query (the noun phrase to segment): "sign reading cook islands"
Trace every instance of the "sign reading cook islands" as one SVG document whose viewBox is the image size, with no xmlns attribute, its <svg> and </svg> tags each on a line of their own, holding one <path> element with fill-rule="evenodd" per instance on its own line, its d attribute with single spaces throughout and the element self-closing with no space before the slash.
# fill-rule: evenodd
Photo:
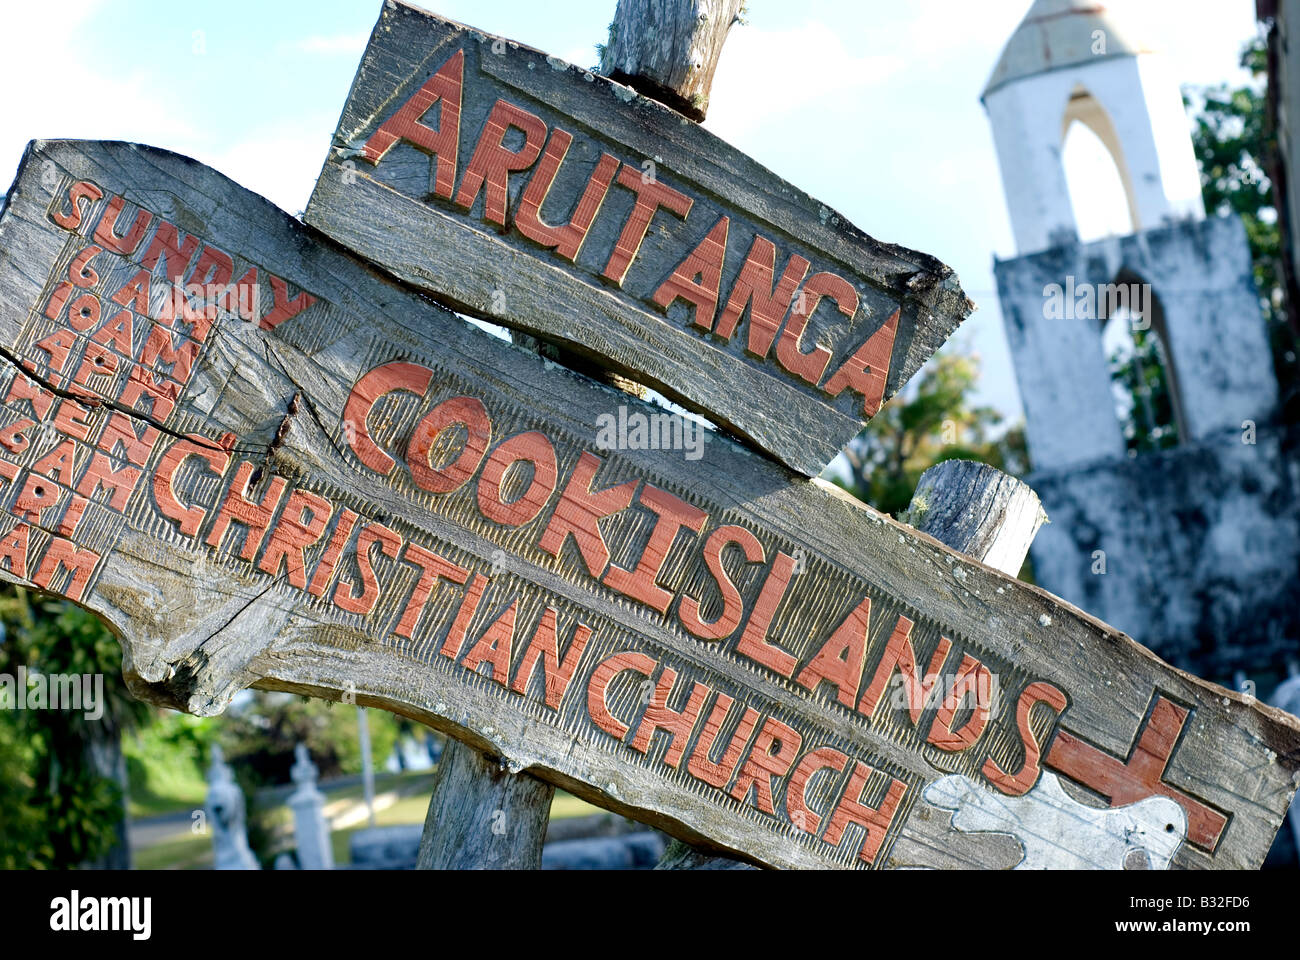
<svg viewBox="0 0 1300 960">
<path fill-rule="evenodd" d="M 305 215 L 307 222 L 454 308 L 534 333 L 663 391 L 797 470 L 815 476 L 930 356 L 972 309 L 949 268 L 925 254 L 878 242 L 696 124 L 620 85 L 504 39 L 484 35 L 401 3 L 385 3 L 343 112 L 331 150 Z M 795 128 L 789 135 L 834 149 L 836 131 Z"/>
<path fill-rule="evenodd" d="M 715 434 L 695 462 L 672 450 L 597 451 L 595 423 L 624 404 L 646 416 L 653 408 L 486 334 L 396 283 L 214 171 L 174 154 L 123 143 L 36 142 L 29 148 L 0 224 L 0 576 L 73 599 L 104 617 L 122 639 L 127 678 L 135 694 L 190 712 L 218 712 L 246 685 L 348 699 L 408 714 L 608 808 L 768 866 L 1012 866 L 1023 854 L 1007 837 L 953 829 L 1011 803 L 1155 811 L 1143 850 L 1176 866 L 1258 866 L 1291 800 L 1300 729 L 1292 719 L 1171 669 L 1133 642 L 1045 593 L 1005 577 Z"/>
</svg>

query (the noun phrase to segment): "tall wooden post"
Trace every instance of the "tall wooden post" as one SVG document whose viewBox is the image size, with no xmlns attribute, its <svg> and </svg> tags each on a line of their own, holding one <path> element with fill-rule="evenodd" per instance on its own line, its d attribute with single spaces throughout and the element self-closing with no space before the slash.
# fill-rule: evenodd
<svg viewBox="0 0 1300 960">
<path fill-rule="evenodd" d="M 554 787 L 525 774 L 512 775 L 481 752 L 461 742 L 450 739 L 441 758 L 421 840 L 417 869 L 469 868 L 539 868 Z M 743 0 L 619 0 L 602 55 L 601 72 L 697 121 L 704 120 L 712 80 L 727 33 L 738 17 Z M 513 341 L 637 396 L 646 396 L 644 388 L 609 371 L 601 370 L 558 348 L 515 331 Z"/>
<path fill-rule="evenodd" d="M 705 119 L 713 78 L 728 31 L 738 19 L 744 0 L 618 0 L 615 17 L 609 28 L 609 38 L 602 50 L 600 69 L 603 74 L 669 106 L 697 122 Z"/>
</svg>

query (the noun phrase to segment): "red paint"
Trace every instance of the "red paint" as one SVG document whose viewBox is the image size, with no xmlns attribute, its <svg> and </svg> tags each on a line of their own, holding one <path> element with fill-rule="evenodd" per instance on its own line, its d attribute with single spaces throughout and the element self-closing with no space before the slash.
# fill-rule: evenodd
<svg viewBox="0 0 1300 960">
<path fill-rule="evenodd" d="M 16 371 L 8 392 L 5 402 L 9 404 L 26 400 L 31 404 L 33 411 L 38 419 L 44 419 L 55 399 L 55 395 L 42 387 L 19 371 Z"/>
<path fill-rule="evenodd" d="M 188 282 L 202 286 L 226 287 L 233 275 L 234 265 L 232 257 L 223 251 L 208 244 L 204 244 Z"/>
<path fill-rule="evenodd" d="M 551 441 L 539 431 L 528 431 L 506 439 L 496 447 L 487 461 L 477 487 L 477 502 L 482 515 L 495 522 L 510 527 L 521 526 L 533 520 L 541 511 L 555 490 L 558 476 L 556 453 Z M 507 502 L 502 495 L 501 485 L 508 471 L 515 463 L 530 463 L 532 475 L 527 489 L 514 500 Z"/>
<path fill-rule="evenodd" d="M 992 688 L 992 677 L 986 666 L 967 653 L 959 665 L 952 687 L 938 710 L 926 739 L 929 743 L 947 752 L 960 752 L 974 745 L 987 726 L 990 715 Z M 962 705 L 972 705 L 972 712 L 967 721 L 956 731 L 952 730 L 952 725 Z"/>
<path fill-rule="evenodd" d="M 177 227 L 165 219 L 159 218 L 158 226 L 150 242 L 140 260 L 141 266 L 148 270 L 152 271 L 160 261 L 164 264 L 163 276 L 173 283 L 180 283 L 199 244 L 199 238 L 193 235 L 185 236 L 183 240 Z"/>
<path fill-rule="evenodd" d="M 1047 765 L 1108 798 L 1112 807 L 1130 804 L 1155 795 L 1167 797 L 1180 804 L 1187 813 L 1187 837 L 1194 844 L 1211 852 L 1215 849 L 1227 824 L 1227 817 L 1206 804 L 1163 780 L 1168 763 L 1188 718 L 1189 711 L 1162 696 L 1157 696 L 1151 715 L 1141 728 L 1127 761 L 1122 761 L 1081 740 L 1064 730 L 1059 730 L 1047 755 Z"/>
<path fill-rule="evenodd" d="M 610 554 L 598 524 L 599 520 L 614 515 L 629 507 L 638 485 L 638 480 L 631 480 L 594 492 L 591 486 L 603 460 L 588 452 L 583 452 L 567 482 L 546 529 L 538 543 L 539 549 L 558 557 L 564 543 L 571 535 L 591 576 L 599 579 L 610 560 Z"/>
<path fill-rule="evenodd" d="M 441 655 L 453 659 L 458 656 L 467 634 L 469 626 L 478 609 L 489 581 L 485 576 L 475 573 L 470 582 L 440 651 Z"/>
<path fill-rule="evenodd" d="M 724 341 L 730 339 L 747 307 L 750 312 L 750 324 L 746 352 L 758 358 L 766 357 L 791 304 L 797 287 L 806 275 L 810 265 L 808 260 L 796 254 L 790 255 L 779 281 L 774 284 L 776 247 L 772 242 L 764 237 L 756 235 L 734 283 L 727 303 L 717 323 L 715 334 Z"/>
<path fill-rule="evenodd" d="M 68 310 L 67 323 L 75 330 L 83 332 L 93 327 L 99 323 L 101 316 L 101 305 L 98 297 L 91 293 L 85 293 L 78 296 L 72 303 Z"/>
<path fill-rule="evenodd" d="M 371 560 L 372 546 L 378 542 L 382 554 L 395 559 L 401 550 L 401 538 L 393 531 L 382 524 L 371 522 L 361 529 L 358 535 L 356 557 L 361 580 L 361 592 L 357 592 L 356 587 L 345 578 L 340 578 L 332 600 L 342 610 L 361 615 L 367 615 L 373 610 L 379 595 L 379 587 Z"/>
<path fill-rule="evenodd" d="M 618 184 L 636 193 L 636 199 L 601 275 L 621 288 L 628 271 L 644 240 L 656 211 L 662 208 L 684 219 L 693 205 L 693 199 L 653 179 L 643 177 L 641 171 L 624 163 L 617 176 Z"/>
<path fill-rule="evenodd" d="M 56 507 L 61 498 L 61 490 L 56 484 L 47 478 L 29 473 L 15 498 L 12 511 L 20 520 L 41 526 L 45 512 Z"/>
<path fill-rule="evenodd" d="M 340 557 L 359 518 L 358 514 L 346 506 L 340 509 L 339 518 L 328 544 L 313 573 L 311 581 L 307 589 L 310 594 L 318 597 L 323 596 L 332 580 Z"/>
<path fill-rule="evenodd" d="M 270 273 L 269 278 L 273 299 L 272 307 L 260 321 L 259 328 L 263 330 L 271 330 L 302 312 L 315 303 L 317 298 L 304 290 L 299 292 L 292 300 L 288 296 L 288 287 L 286 281 Z"/>
<path fill-rule="evenodd" d="M 62 282 L 55 289 L 51 295 L 44 312 L 46 318 L 57 322 L 69 298 L 76 288 L 71 282 Z"/>
<path fill-rule="evenodd" d="M 72 483 L 72 474 L 76 451 L 75 443 L 70 439 L 63 439 L 54 446 L 51 451 L 36 461 L 31 468 L 33 472 L 59 483 L 66 487 L 70 487 Z"/>
<path fill-rule="evenodd" d="M 170 365 L 171 369 L 167 376 L 178 383 L 187 383 L 191 375 L 194 362 L 197 358 L 200 348 L 200 343 L 180 336 L 175 342 L 167 329 L 161 326 L 153 326 L 141 352 L 140 363 L 161 372 L 161 366 Z"/>
<path fill-rule="evenodd" d="M 731 796 L 742 803 L 747 803 L 752 789 L 755 793 L 757 807 L 765 813 L 774 815 L 773 782 L 789 773 L 802 744 L 802 736 L 787 725 L 772 717 L 767 717 L 730 792 Z"/>
<path fill-rule="evenodd" d="M 867 634 L 870 624 L 871 602 L 870 597 L 864 597 L 799 674 L 796 682 L 814 693 L 822 682 L 830 682 L 836 687 L 838 700 L 851 710 L 855 708 L 867 652 Z"/>
<path fill-rule="evenodd" d="M 513 639 L 517 618 L 518 600 L 514 600 L 489 626 L 460 662 L 465 669 L 475 673 L 484 662 L 492 667 L 491 679 L 504 687 L 508 685 L 510 660 L 513 652 Z"/>
<path fill-rule="evenodd" d="M 368 416 L 379 399 L 389 393 L 399 390 L 410 392 L 422 397 L 427 390 L 434 372 L 426 366 L 403 362 L 392 362 L 375 367 L 360 378 L 351 390 L 343 411 L 344 436 L 357 458 L 368 468 L 381 475 L 387 475 L 395 464 L 394 459 L 375 444 L 369 431 Z"/>
<path fill-rule="evenodd" d="M 725 256 L 729 223 L 729 217 L 723 216 L 693 250 L 689 253 L 655 292 L 652 299 L 655 304 L 665 309 L 678 298 L 685 300 L 693 306 L 692 324 L 707 331 L 712 328 L 720 294 L 720 285 Z"/>
<path fill-rule="evenodd" d="M 676 769 L 680 763 L 691 734 L 698 720 L 705 701 L 710 693 L 709 686 L 694 681 L 687 699 L 681 710 L 674 710 L 668 707 L 667 702 L 679 675 L 671 667 L 665 667 L 656 684 L 637 731 L 631 743 L 632 747 L 642 753 L 648 752 L 653 733 L 657 728 L 670 734 L 671 742 L 664 756 L 664 763 Z"/>
<path fill-rule="evenodd" d="M 621 741 L 630 728 L 610 712 L 607 698 L 608 688 L 614 677 L 622 672 L 630 670 L 640 673 L 649 679 L 658 664 L 652 658 L 640 652 L 619 652 L 605 659 L 595 668 L 589 682 L 587 699 L 588 713 L 599 728 Z"/>
<path fill-rule="evenodd" d="M 95 567 L 101 558 L 99 554 L 87 549 L 79 549 L 71 541 L 55 535 L 49 544 L 33 582 L 44 589 L 51 591 L 53 578 L 61 569 L 69 571 L 70 579 L 68 585 L 60 592 L 72 600 L 80 600 Z"/>
<path fill-rule="evenodd" d="M 481 192 L 485 192 L 484 218 L 504 227 L 507 209 L 509 173 L 527 169 L 537 160 L 546 139 L 547 127 L 538 116 L 499 98 L 489 113 L 469 164 L 461 180 L 454 202 L 466 210 L 471 208 Z M 511 126 L 524 134 L 524 141 L 518 150 L 512 151 L 504 146 L 505 135 Z"/>
<path fill-rule="evenodd" d="M 125 256 L 133 254 L 140 245 L 149 226 L 153 219 L 153 213 L 142 207 L 138 208 L 133 222 L 124 235 L 116 233 L 120 218 L 125 209 L 126 203 L 124 196 L 115 193 L 109 201 L 94 233 L 94 241 L 108 251 Z"/>
<path fill-rule="evenodd" d="M 401 560 L 419 568 L 420 574 L 398 624 L 393 630 L 396 635 L 411 638 L 438 581 L 442 578 L 463 585 L 469 577 L 469 571 L 414 543 L 408 543 Z"/>
<path fill-rule="evenodd" d="M 891 777 L 884 797 L 878 807 L 873 808 L 863 802 L 863 796 L 873 769 L 859 761 L 855 761 L 853 772 L 842 796 L 832 816 L 823 839 L 837 848 L 849 823 L 856 823 L 867 831 L 859 851 L 858 858 L 870 864 L 874 863 L 897 810 L 907 790 L 907 784 Z"/>
<path fill-rule="evenodd" d="M 239 465 L 205 543 L 209 546 L 219 549 L 223 536 L 234 521 L 246 527 L 246 534 L 240 555 L 242 559 L 250 561 L 254 559 L 280 502 L 287 488 L 287 481 L 281 477 L 272 475 L 260 502 L 248 499 L 245 495 L 249 490 L 250 481 L 254 471 L 259 468 L 249 461 L 243 461 Z"/>
<path fill-rule="evenodd" d="M 98 448 L 113 456 L 119 456 L 118 450 L 120 443 L 123 455 L 132 465 L 143 468 L 161 432 L 155 427 L 146 425 L 142 434 L 136 434 L 136 421 L 115 410 L 109 413 L 103 430 L 97 442 Z M 70 427 L 79 421 L 72 420 L 73 414 L 79 411 L 84 415 L 90 413 L 84 408 L 65 400 L 60 406 L 55 422 L 65 432 L 71 432 Z M 211 442 L 205 441 L 201 444 L 192 444 L 199 449 L 211 451 Z M 213 456 L 208 456 L 209 464 L 215 464 L 213 457 L 220 454 L 213 450 Z M 223 472 L 228 459 L 227 455 L 218 472 Z M 181 441 L 174 449 L 190 441 Z M 63 417 L 65 409 L 69 411 L 67 418 Z"/>
<path fill-rule="evenodd" d="M 756 600 L 748 622 L 736 646 L 736 652 L 786 677 L 791 677 L 797 665 L 796 657 L 767 640 L 767 633 L 789 586 L 796 563 L 793 557 L 783 552 L 778 552 Z"/>
<path fill-rule="evenodd" d="M 702 552 L 703 560 L 723 596 L 723 609 L 716 620 L 705 624 L 700 615 L 700 601 L 684 594 L 679 605 L 678 616 L 687 632 L 700 639 L 715 640 L 729 637 L 739 626 L 744 611 L 742 597 L 723 566 L 722 555 L 728 543 L 740 546 L 748 563 L 761 563 L 765 561 L 765 553 L 761 544 L 754 535 L 744 528 L 736 525 L 723 525 L 714 530 L 707 539 Z"/>
<path fill-rule="evenodd" d="M 73 260 L 69 269 L 69 280 L 74 286 L 82 288 L 90 288 L 99 282 L 99 273 L 90 265 L 97 255 L 103 252 L 102 248 L 96 245 L 90 245 L 81 251 Z"/>
<path fill-rule="evenodd" d="M 691 776 L 719 789 L 725 788 L 739 764 L 743 752 L 760 718 L 759 711 L 742 704 L 744 711 L 720 759 L 715 763 L 710 757 L 713 746 L 734 701 L 732 697 L 719 693 L 687 762 L 687 769 Z"/>
<path fill-rule="evenodd" d="M 899 318 L 899 311 L 895 310 L 881 327 L 866 340 L 840 367 L 821 388 L 828 395 L 836 397 L 847 388 L 853 390 L 863 397 L 863 415 L 870 418 L 877 413 L 882 402 L 891 360 Z"/>
<path fill-rule="evenodd" d="M 295 489 L 291 493 L 277 523 L 271 533 L 258 566 L 264 572 L 278 577 L 283 564 L 290 585 L 304 590 L 307 585 L 305 550 L 320 539 L 333 512 L 333 505 L 326 499 L 310 492 Z"/>
<path fill-rule="evenodd" d="M 532 636 L 516 671 L 512 686 L 513 692 L 524 695 L 539 663 L 542 668 L 545 704 L 552 710 L 558 710 L 586 646 L 592 634 L 591 628 L 576 622 L 571 639 L 562 660 L 559 654 L 557 620 L 558 614 L 554 608 L 548 606 Z"/>
<path fill-rule="evenodd" d="M 399 139 L 410 143 L 435 159 L 434 194 L 447 200 L 452 197 L 456 171 L 463 84 L 464 52 L 459 49 L 387 120 L 368 138 L 361 156 L 372 164 L 378 164 Z M 425 125 L 420 120 L 436 103 L 440 104 L 437 131 Z"/>
<path fill-rule="evenodd" d="M 594 219 L 603 203 L 620 162 L 609 154 L 603 154 L 593 170 L 568 223 L 560 226 L 549 225 L 541 219 L 540 212 L 573 139 L 572 135 L 557 127 L 552 132 L 549 140 L 519 202 L 515 215 L 515 226 L 522 235 L 547 248 L 554 248 L 557 254 L 571 262 L 575 261 Z"/>
<path fill-rule="evenodd" d="M 125 511 L 128 502 L 141 475 L 141 470 L 128 466 L 117 469 L 109 458 L 96 450 L 81 477 L 76 488 L 77 494 L 93 500 L 100 490 L 109 491 L 109 507 L 120 512 Z"/>
<path fill-rule="evenodd" d="M 1041 744 L 1034 736 L 1030 726 L 1030 712 L 1035 704 L 1044 703 L 1050 706 L 1055 713 L 1060 714 L 1066 709 L 1067 701 L 1064 693 L 1050 683 L 1040 681 L 1029 684 L 1022 693 L 1017 704 L 1016 723 L 1024 751 L 1025 757 L 1021 767 L 1013 773 L 1006 773 L 992 757 L 986 759 L 981 771 L 987 780 L 1002 793 L 1011 796 L 1020 796 L 1028 792 L 1037 781 L 1040 772 Z"/>
<path fill-rule="evenodd" d="M 803 756 L 791 775 L 786 792 L 786 811 L 792 823 L 809 834 L 816 835 L 821 823 L 821 817 L 808 807 L 806 793 L 809 781 L 815 773 L 826 770 L 842 773 L 849 761 L 848 756 L 835 748 L 822 747 L 810 751 Z"/>
<path fill-rule="evenodd" d="M 829 297 L 835 302 L 840 313 L 851 320 L 858 308 L 859 296 L 855 288 L 844 278 L 828 272 L 819 272 L 808 279 L 803 288 L 801 297 L 797 297 L 788 322 L 781 334 L 776 347 L 776 359 L 784 370 L 815 386 L 820 381 L 831 360 L 831 351 L 823 346 L 816 346 L 810 351 L 804 353 L 801 341 L 809 320 L 823 297 Z"/>
<path fill-rule="evenodd" d="M 652 485 L 646 484 L 641 488 L 639 503 L 659 515 L 634 570 L 628 570 L 615 564 L 610 566 L 601 582 L 656 610 L 661 614 L 666 613 L 673 599 L 673 594 L 658 585 L 657 580 L 679 531 L 686 528 L 698 534 L 707 519 L 707 513 Z"/>
<path fill-rule="evenodd" d="M 5 566 L 16 578 L 27 579 L 27 558 L 30 536 L 30 528 L 27 524 L 19 523 L 14 529 L 0 537 L 0 566 Z"/>
<path fill-rule="evenodd" d="M 903 683 L 909 715 L 913 724 L 918 724 L 936 685 L 952 645 L 948 638 L 942 636 L 931 659 L 928 670 L 924 677 L 920 675 L 915 652 L 910 636 L 914 625 L 910 619 L 900 615 L 868 687 L 857 705 L 857 711 L 869 717 L 873 716 L 889 681 L 895 670 L 899 672 Z"/>
<path fill-rule="evenodd" d="M 80 227 L 85 213 L 104 196 L 102 190 L 90 181 L 82 180 L 71 185 L 68 192 L 69 211 L 52 211 L 49 216 L 54 223 L 66 230 L 73 231 Z"/>
<path fill-rule="evenodd" d="M 491 422 L 481 400 L 468 396 L 455 396 L 441 402 L 428 412 L 417 425 L 407 449 L 406 460 L 413 480 L 421 488 L 432 493 L 445 494 L 457 490 L 471 478 L 481 463 L 491 438 Z M 434 469 L 430 461 L 433 446 L 441 432 L 458 424 L 465 428 L 466 438 L 461 451 L 452 462 Z"/>
</svg>

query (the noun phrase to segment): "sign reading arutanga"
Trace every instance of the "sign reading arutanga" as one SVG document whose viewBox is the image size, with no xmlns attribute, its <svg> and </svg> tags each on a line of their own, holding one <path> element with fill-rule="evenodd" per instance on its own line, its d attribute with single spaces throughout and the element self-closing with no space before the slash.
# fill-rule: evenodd
<svg viewBox="0 0 1300 960">
<path fill-rule="evenodd" d="M 949 268 L 925 254 L 878 242 L 694 123 L 618 84 L 507 40 L 483 35 L 404 4 L 386 2 L 344 109 L 329 156 L 306 213 L 306 221 L 456 309 L 535 333 L 660 389 L 801 472 L 816 475 L 945 340 L 972 308 Z M 834 150 L 836 131 L 792 127 L 789 136 Z"/>
<path fill-rule="evenodd" d="M 216 172 L 173 154 L 131 144 L 50 142 L 30 146 L 0 224 L 0 577 L 69 597 L 102 615 L 122 638 L 126 675 L 136 694 L 190 712 L 215 713 L 246 685 L 355 700 L 408 714 L 595 802 L 696 841 L 772 866 L 1012 865 L 1022 848 L 999 833 L 963 832 L 983 804 L 1074 804 L 1101 817 L 1107 804 L 1156 815 L 1117 835 L 1162 866 L 1258 866 L 1294 791 L 1300 726 L 1279 713 L 1174 670 L 1131 641 L 1053 597 L 974 563 L 817 481 L 809 481 L 715 434 L 695 461 L 673 450 L 602 450 L 594 435 L 622 407 L 643 418 L 655 409 L 486 334 L 402 287 Z"/>
</svg>

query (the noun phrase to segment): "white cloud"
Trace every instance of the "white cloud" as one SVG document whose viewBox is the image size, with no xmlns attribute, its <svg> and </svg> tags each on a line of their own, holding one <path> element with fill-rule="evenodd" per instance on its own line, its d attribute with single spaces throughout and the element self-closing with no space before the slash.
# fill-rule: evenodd
<svg viewBox="0 0 1300 960">
<path fill-rule="evenodd" d="M 810 21 L 793 30 L 763 30 L 750 25 L 731 30 L 714 79 L 706 127 L 728 141 L 737 142 L 758 128 L 778 122 L 788 125 L 790 137 L 802 136 L 797 116 L 804 104 L 822 97 L 838 97 L 878 84 L 906 65 L 902 55 L 855 56 L 846 47 L 840 33 L 822 22 Z"/>
<path fill-rule="evenodd" d="M 5 54 L 0 59 L 0 88 L 8 91 L 0 108 L 0 191 L 6 189 L 28 140 L 36 138 L 128 139 L 170 146 L 194 133 L 176 92 L 149 81 L 144 71 L 123 63 L 109 71 L 98 58 L 83 58 L 72 53 L 82 48 L 77 34 L 99 5 L 98 0 L 73 0 L 60 4 L 57 27 L 53 29 L 48 9 L 38 5 L 14 5 L 6 10 Z"/>
</svg>

